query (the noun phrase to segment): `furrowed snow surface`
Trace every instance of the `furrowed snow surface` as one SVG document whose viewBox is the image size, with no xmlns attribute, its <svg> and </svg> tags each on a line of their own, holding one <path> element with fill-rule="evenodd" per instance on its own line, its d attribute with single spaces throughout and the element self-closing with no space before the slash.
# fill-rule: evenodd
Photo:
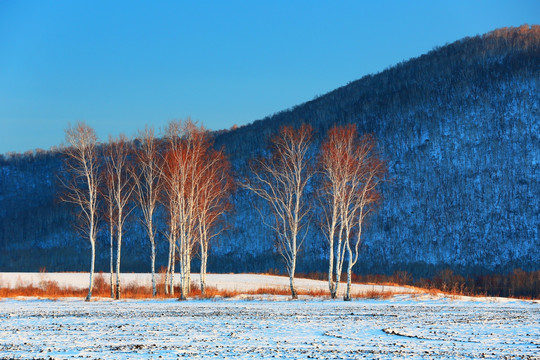
<svg viewBox="0 0 540 360">
<path fill-rule="evenodd" d="M 540 359 L 540 308 L 538 302 L 481 298 L 436 298 L 423 295 L 397 295 L 387 300 L 357 300 L 349 302 L 316 299 L 285 301 L 285 297 L 276 297 L 271 300 L 196 300 L 181 302 L 174 300 L 102 300 L 87 302 L 78 299 L 56 300 L 0 300 L 0 358 L 103 358 L 126 359 L 167 358 L 347 358 L 475 358 Z"/>
</svg>

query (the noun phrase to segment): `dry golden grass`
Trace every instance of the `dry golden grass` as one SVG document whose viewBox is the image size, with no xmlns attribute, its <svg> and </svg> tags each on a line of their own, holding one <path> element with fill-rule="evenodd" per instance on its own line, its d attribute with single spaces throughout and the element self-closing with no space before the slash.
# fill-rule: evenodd
<svg viewBox="0 0 540 360">
<path fill-rule="evenodd" d="M 38 286 L 30 285 L 18 285 L 13 288 L 0 287 L 0 298 L 27 297 L 35 297 L 53 299 L 71 297 L 86 297 L 88 290 L 84 289 L 69 287 L 60 287 L 57 282 L 48 280 L 49 281 L 41 281 Z M 128 284 L 122 287 L 121 296 L 123 298 L 140 299 L 152 297 L 151 288 L 134 284 Z M 110 297 L 111 292 L 110 286 L 101 272 L 95 276 L 94 282 L 94 286 L 92 294 L 95 297 Z"/>
<path fill-rule="evenodd" d="M 218 289 L 214 287 L 207 287 L 206 290 L 205 295 L 203 296 L 200 289 L 197 285 L 193 285 L 189 296 L 196 298 L 231 298 L 243 295 L 253 296 L 258 295 L 263 295 L 286 296 L 290 295 L 290 289 L 283 287 L 262 287 L 257 289 L 244 291 L 233 289 Z M 311 289 L 307 290 L 301 289 L 297 291 L 298 295 L 304 295 L 316 297 L 323 296 L 327 296 L 329 292 L 318 289 Z"/>
<path fill-rule="evenodd" d="M 360 293 L 355 294 L 354 293 L 353 298 L 374 299 L 388 299 L 396 295 L 396 293 L 391 291 L 385 290 L 368 290 L 368 291 Z"/>
<path fill-rule="evenodd" d="M 87 294 L 87 289 L 83 289 L 70 287 L 60 287 L 56 281 L 41 281 L 38 286 L 29 285 L 29 286 L 18 285 L 13 288 L 0 287 L 0 298 L 31 297 L 54 299 L 72 297 L 77 297 L 84 298 Z M 257 289 L 244 291 L 233 289 L 220 289 L 211 286 L 207 287 L 204 297 L 202 294 L 198 283 L 193 283 L 188 298 L 210 299 L 215 298 L 232 298 L 244 295 L 249 296 L 259 296 L 263 295 L 278 296 L 290 296 L 290 289 L 287 287 L 262 287 Z M 122 286 L 121 293 L 121 299 L 152 299 L 152 288 L 135 283 L 129 283 Z M 94 280 L 93 297 L 110 298 L 111 292 L 110 284 L 103 273 L 97 273 Z M 390 291 L 369 290 L 365 292 L 352 293 L 352 298 L 385 299 L 392 297 L 395 293 Z M 296 293 L 300 296 L 323 297 L 329 298 L 329 290 L 322 288 L 315 288 L 311 289 L 298 289 Z M 164 280 L 158 277 L 157 290 L 157 294 L 156 298 L 160 299 L 169 298 L 175 298 L 179 297 L 180 291 L 179 287 L 175 286 L 175 296 L 166 295 L 164 291 Z"/>
<path fill-rule="evenodd" d="M 38 288 L 32 285 L 28 286 L 18 286 L 14 288 L 0 288 L 0 298 L 25 297 L 38 297 L 56 299 L 54 298 L 71 297 L 83 297 L 87 294 L 85 290 L 69 288 L 60 288 L 56 282 L 52 281 L 47 281 L 46 283 L 42 283 Z"/>
<path fill-rule="evenodd" d="M 77 289 L 70 287 L 60 287 L 56 281 L 43 281 L 37 286 L 17 286 L 13 288 L 0 288 L 0 298 L 31 297 L 54 299 L 72 297 L 79 297 L 84 298 L 87 294 L 87 289 Z M 291 294 L 289 288 L 264 287 L 253 290 L 243 291 L 231 289 L 218 289 L 214 287 L 207 287 L 204 297 L 199 287 L 192 285 L 189 295 L 190 298 L 232 298 L 243 295 L 278 295 L 287 296 Z M 128 284 L 122 287 L 121 294 L 121 298 L 128 299 L 148 299 L 152 298 L 152 292 L 150 287 L 136 284 Z M 102 276 L 96 275 L 94 286 L 92 293 L 93 297 L 110 297 L 110 284 L 106 282 Z M 328 296 L 328 292 L 320 289 L 311 289 L 307 290 L 298 290 L 298 295 L 303 295 L 317 297 Z M 175 296 L 165 295 L 163 285 L 158 285 L 156 298 L 176 298 L 180 293 L 179 287 L 175 287 Z"/>
</svg>

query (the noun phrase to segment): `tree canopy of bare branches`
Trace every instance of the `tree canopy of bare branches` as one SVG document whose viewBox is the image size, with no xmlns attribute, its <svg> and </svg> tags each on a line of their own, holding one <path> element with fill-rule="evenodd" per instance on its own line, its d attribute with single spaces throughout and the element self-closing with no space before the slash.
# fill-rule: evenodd
<svg viewBox="0 0 540 360">
<path fill-rule="evenodd" d="M 213 150 L 213 144 L 209 142 L 204 155 L 200 170 L 201 174 L 199 183 L 197 184 L 198 216 L 197 220 L 199 233 L 198 237 L 200 248 L 200 279 L 201 293 L 205 296 L 208 252 L 210 241 L 221 233 L 226 228 L 223 226 L 217 228 L 222 216 L 230 207 L 229 198 L 232 187 L 232 180 L 230 174 L 230 165 L 224 153 L 223 149 L 217 150 Z"/>
<path fill-rule="evenodd" d="M 331 128 L 321 150 L 319 161 L 320 170 L 323 176 L 323 183 L 319 189 L 324 211 L 323 226 L 325 230 L 325 235 L 329 243 L 329 263 L 328 280 L 331 297 L 336 298 L 346 253 L 348 255 L 346 300 L 350 299 L 350 292 L 352 268 L 358 259 L 363 225 L 366 216 L 373 210 L 373 206 L 379 198 L 378 186 L 383 179 L 386 169 L 376 150 L 376 142 L 370 134 L 359 137 L 355 124 Z"/>
<path fill-rule="evenodd" d="M 143 219 L 143 223 L 151 245 L 151 262 L 152 284 L 152 294 L 155 298 L 157 292 L 156 287 L 155 271 L 156 251 L 155 236 L 156 238 L 156 228 L 154 220 L 154 216 L 158 202 L 162 186 L 161 177 L 162 159 L 158 151 L 154 130 L 153 128 L 145 127 L 145 129 L 139 132 L 137 139 L 138 146 L 135 150 L 135 158 L 136 166 L 132 167 L 132 175 L 134 182 L 136 199 L 142 213 Z"/>
<path fill-rule="evenodd" d="M 121 256 L 121 251 L 123 234 L 123 230 L 126 219 L 134 208 L 128 206 L 133 192 L 134 187 L 130 176 L 128 158 L 131 151 L 132 142 L 124 135 L 120 135 L 117 139 L 110 137 L 108 145 L 106 149 L 106 172 L 107 180 L 106 184 L 108 188 L 107 194 L 109 194 L 108 200 L 112 203 L 112 209 L 109 203 L 109 210 L 114 219 L 109 220 L 116 225 L 114 225 L 117 243 L 116 268 L 116 275 L 115 298 L 120 300 L 121 292 L 120 270 Z"/>
<path fill-rule="evenodd" d="M 184 300 L 189 292 L 191 278 L 191 261 L 193 249 L 198 235 L 197 224 L 199 220 L 198 213 L 199 208 L 198 197 L 198 185 L 202 182 L 205 154 L 209 146 L 206 131 L 189 120 L 184 122 L 171 122 L 166 132 L 168 144 L 164 157 L 163 176 L 164 184 L 168 199 L 170 228 L 169 237 L 173 256 L 177 247 L 179 252 L 180 276 L 180 298 Z"/>
<path fill-rule="evenodd" d="M 263 215 L 262 220 L 275 232 L 277 239 L 277 247 L 285 262 L 290 281 L 291 297 L 297 297 L 294 281 L 296 266 L 297 255 L 304 239 L 301 235 L 308 219 L 309 210 L 304 199 L 306 187 L 313 175 L 313 170 L 310 165 L 310 148 L 313 131 L 310 125 L 304 124 L 298 129 L 288 126 L 282 127 L 276 137 L 272 139 L 271 156 L 267 158 L 261 158 L 251 164 L 252 177 L 246 177 L 240 185 L 256 194 L 267 202 L 274 216 L 274 223 L 268 223 Z"/>
</svg>

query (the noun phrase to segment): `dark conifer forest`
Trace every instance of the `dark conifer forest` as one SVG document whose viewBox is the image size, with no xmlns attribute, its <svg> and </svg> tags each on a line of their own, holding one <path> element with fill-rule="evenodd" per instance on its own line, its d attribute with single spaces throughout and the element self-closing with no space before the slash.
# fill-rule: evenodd
<svg viewBox="0 0 540 360">
<path fill-rule="evenodd" d="M 405 270 L 417 277 L 430 276 L 447 267 L 457 274 L 507 273 L 519 268 L 528 271 L 539 271 L 540 250 L 540 26 L 524 26 L 517 28 L 502 28 L 484 35 L 467 38 L 437 48 L 424 55 L 398 64 L 377 74 L 369 75 L 307 102 L 238 128 L 213 133 L 215 146 L 228 154 L 236 179 L 250 176 L 248 164 L 251 159 L 264 155 L 268 140 L 284 125 L 310 124 L 315 130 L 315 148 L 333 125 L 356 124 L 359 134 L 373 133 L 388 168 L 387 180 L 381 186 L 382 200 L 377 210 L 367 221 L 361 252 L 354 272 L 364 274 L 390 274 Z M 89 261 L 89 242 L 80 237 L 74 227 L 74 214 L 71 205 L 59 201 L 60 185 L 58 178 L 63 173 L 63 155 L 59 149 L 50 149 L 0 155 L 0 271 L 88 271 Z M 232 209 L 224 218 L 227 228 L 211 245 L 208 261 L 208 272 L 283 272 L 281 259 L 275 248 L 275 236 L 262 222 L 257 207 L 265 214 L 264 204 L 242 187 L 237 187 L 231 197 Z M 123 272 L 150 272 L 150 246 L 138 214 L 135 210 L 126 223 L 122 256 Z M 319 224 L 320 207 L 314 199 L 309 230 L 298 258 L 298 272 L 327 271 L 327 244 Z M 108 271 L 108 234 L 106 225 L 103 221 L 98 238 L 96 270 Z M 168 244 L 163 233 L 157 232 L 157 268 L 166 265 Z M 165 213 L 158 209 L 160 231 L 165 231 Z M 314 193 L 318 184 L 315 177 L 308 190 Z"/>
</svg>

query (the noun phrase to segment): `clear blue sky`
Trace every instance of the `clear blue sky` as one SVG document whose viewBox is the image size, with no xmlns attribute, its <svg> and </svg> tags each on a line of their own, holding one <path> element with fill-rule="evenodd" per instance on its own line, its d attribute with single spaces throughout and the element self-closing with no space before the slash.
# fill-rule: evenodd
<svg viewBox="0 0 540 360">
<path fill-rule="evenodd" d="M 191 117 L 212 130 L 245 124 L 311 99 L 368 74 L 378 72 L 403 60 L 418 56 L 437 46 L 505 26 L 540 23 L 540 1 L 313 1 L 81 1 L 48 1 L 0 0 L 0 153 L 50 147 L 62 143 L 66 126 L 81 119 L 94 127 L 102 141 L 122 133 L 132 135 L 147 123 L 161 129 L 169 120 Z"/>
</svg>

